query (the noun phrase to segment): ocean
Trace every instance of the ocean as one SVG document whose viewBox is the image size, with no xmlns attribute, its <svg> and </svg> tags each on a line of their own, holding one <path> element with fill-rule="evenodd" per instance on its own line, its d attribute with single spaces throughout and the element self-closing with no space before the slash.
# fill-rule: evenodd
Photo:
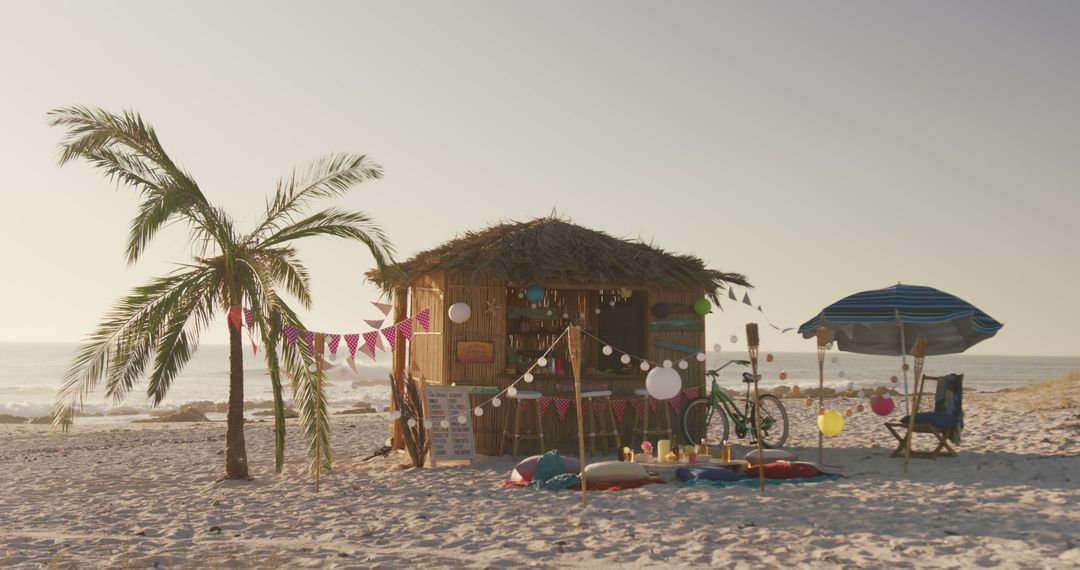
<svg viewBox="0 0 1080 570">
<path fill-rule="evenodd" d="M 52 407 L 58 382 L 77 348 L 76 344 L 26 343 L 0 343 L 0 414 L 29 417 L 47 415 Z M 1034 384 L 1080 368 L 1080 357 L 960 355 L 929 357 L 926 362 L 926 374 L 965 373 L 965 390 L 991 391 Z M 201 347 L 174 383 L 161 408 L 172 409 L 186 403 L 203 401 L 224 402 L 228 396 L 228 351 L 225 345 L 206 345 Z M 390 354 L 379 352 L 374 362 L 365 356 L 357 356 L 358 374 L 343 363 L 328 371 L 328 401 L 332 411 L 347 409 L 360 402 L 367 402 L 381 408 L 389 403 L 388 379 Z M 888 385 L 890 376 L 902 377 L 899 358 L 858 355 L 833 350 L 826 355 L 826 387 L 860 389 Z M 782 385 L 816 386 L 818 381 L 817 359 L 815 353 L 775 353 L 773 362 L 764 362 L 766 354 L 761 353 L 762 386 L 766 388 Z M 106 401 L 100 389 L 86 398 L 85 413 L 102 415 L 79 418 L 83 423 L 122 422 L 148 417 L 152 408 L 146 398 L 143 383 L 121 403 Z M 267 370 L 261 357 L 252 357 L 249 346 L 245 356 L 245 400 L 249 402 L 268 402 L 272 396 Z M 741 367 L 731 366 L 722 372 L 721 385 L 742 391 L 739 378 Z M 730 358 L 746 358 L 745 353 L 709 353 L 708 362 L 712 368 Z M 210 419 L 222 419 L 225 415 L 208 413 Z M 780 371 L 786 372 L 787 380 L 779 380 Z"/>
</svg>

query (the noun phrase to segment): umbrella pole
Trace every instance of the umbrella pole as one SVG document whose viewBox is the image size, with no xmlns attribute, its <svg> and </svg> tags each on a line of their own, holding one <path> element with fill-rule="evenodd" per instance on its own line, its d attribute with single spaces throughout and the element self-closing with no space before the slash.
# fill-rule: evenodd
<svg viewBox="0 0 1080 570">
<path fill-rule="evenodd" d="M 905 475 L 908 471 L 908 465 L 911 453 L 911 442 L 914 433 L 915 417 L 917 414 L 922 391 L 923 368 L 927 347 L 927 341 L 925 336 L 920 334 L 917 338 L 912 352 L 915 362 L 915 372 L 916 404 L 914 412 L 910 410 L 908 412 L 908 427 L 907 434 L 905 438 L 905 450 L 903 468 Z"/>
<path fill-rule="evenodd" d="M 824 364 L 827 341 L 828 331 L 823 325 L 817 329 L 816 333 L 817 347 L 817 351 L 819 366 L 819 392 L 817 414 L 820 415 L 823 409 Z M 818 433 L 818 464 L 824 464 L 823 453 L 823 434 L 819 428 Z"/>
<path fill-rule="evenodd" d="M 906 359 L 907 351 L 905 331 L 902 320 L 901 321 L 898 309 L 894 309 L 898 326 L 900 327 L 901 344 L 902 370 L 904 386 L 905 402 L 905 409 L 910 416 L 910 396 L 908 382 L 908 367 Z"/>
</svg>

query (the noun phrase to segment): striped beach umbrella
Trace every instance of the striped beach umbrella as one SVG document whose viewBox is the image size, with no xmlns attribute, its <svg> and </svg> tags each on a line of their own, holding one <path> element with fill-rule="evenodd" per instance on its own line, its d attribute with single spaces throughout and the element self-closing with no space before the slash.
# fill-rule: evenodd
<svg viewBox="0 0 1080 570">
<path fill-rule="evenodd" d="M 925 335 L 927 342 L 927 356 L 960 353 L 995 334 L 1004 326 L 984 312 L 958 297 L 930 287 L 899 284 L 894 286 L 857 293 L 844 298 L 823 309 L 819 314 L 802 325 L 799 329 L 804 338 L 814 338 L 816 329 L 823 326 L 828 330 L 829 340 L 836 342 L 838 350 L 863 354 L 900 356 L 905 359 L 917 335 Z M 907 393 L 906 370 L 904 384 Z"/>
</svg>

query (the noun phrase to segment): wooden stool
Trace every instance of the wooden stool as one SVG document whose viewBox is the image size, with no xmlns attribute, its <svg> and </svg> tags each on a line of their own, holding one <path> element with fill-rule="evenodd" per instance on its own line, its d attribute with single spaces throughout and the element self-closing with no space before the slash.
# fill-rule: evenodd
<svg viewBox="0 0 1080 570">
<path fill-rule="evenodd" d="M 650 408 L 649 403 L 650 397 L 648 392 L 645 388 L 634 389 L 635 395 L 643 398 L 644 410 L 643 416 L 634 431 L 635 435 L 640 433 L 640 440 L 636 442 L 640 445 L 644 441 L 649 439 L 651 435 L 657 435 L 666 436 L 667 439 L 671 440 L 673 436 L 670 405 L 669 407 L 666 402 L 660 402 L 659 405 L 662 409 L 666 427 L 662 428 L 658 425 L 653 427 L 650 422 Z"/>
<path fill-rule="evenodd" d="M 513 396 L 507 396 L 507 410 L 499 446 L 499 455 L 503 455 L 506 438 L 512 439 L 512 457 L 516 462 L 519 449 L 519 442 L 523 440 L 535 440 L 539 442 L 538 455 L 546 452 L 541 418 L 539 410 L 539 400 L 542 396 L 542 392 L 534 391 L 518 390 Z M 521 433 L 522 415 L 521 404 L 525 402 L 527 411 L 529 401 L 531 401 L 536 423 L 537 432 L 535 434 Z M 509 430 L 512 416 L 514 419 L 512 432 Z"/>
<path fill-rule="evenodd" d="M 594 390 L 580 393 L 588 428 L 585 438 L 589 440 L 590 454 L 596 456 L 596 439 L 600 438 L 604 455 L 608 455 L 608 438 L 614 438 L 615 449 L 617 453 L 621 452 L 622 441 L 610 402 L 610 398 L 613 393 L 609 390 Z M 605 408 L 606 413 L 602 413 L 598 427 L 595 413 L 594 400 L 600 400 Z M 596 431 L 599 426 L 600 432 Z"/>
</svg>

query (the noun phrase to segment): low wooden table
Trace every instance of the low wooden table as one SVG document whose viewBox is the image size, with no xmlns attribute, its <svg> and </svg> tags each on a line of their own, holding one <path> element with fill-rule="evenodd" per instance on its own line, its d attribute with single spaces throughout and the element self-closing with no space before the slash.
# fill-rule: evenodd
<svg viewBox="0 0 1080 570">
<path fill-rule="evenodd" d="M 740 473 L 744 472 L 749 465 L 748 462 L 741 460 L 736 460 L 725 462 L 710 458 L 709 460 L 700 460 L 694 464 L 678 462 L 674 463 L 659 463 L 655 462 L 640 463 L 648 472 L 656 474 L 666 481 L 673 481 L 677 479 L 676 473 L 679 468 L 686 467 L 702 467 L 709 466 L 725 468 Z"/>
</svg>

